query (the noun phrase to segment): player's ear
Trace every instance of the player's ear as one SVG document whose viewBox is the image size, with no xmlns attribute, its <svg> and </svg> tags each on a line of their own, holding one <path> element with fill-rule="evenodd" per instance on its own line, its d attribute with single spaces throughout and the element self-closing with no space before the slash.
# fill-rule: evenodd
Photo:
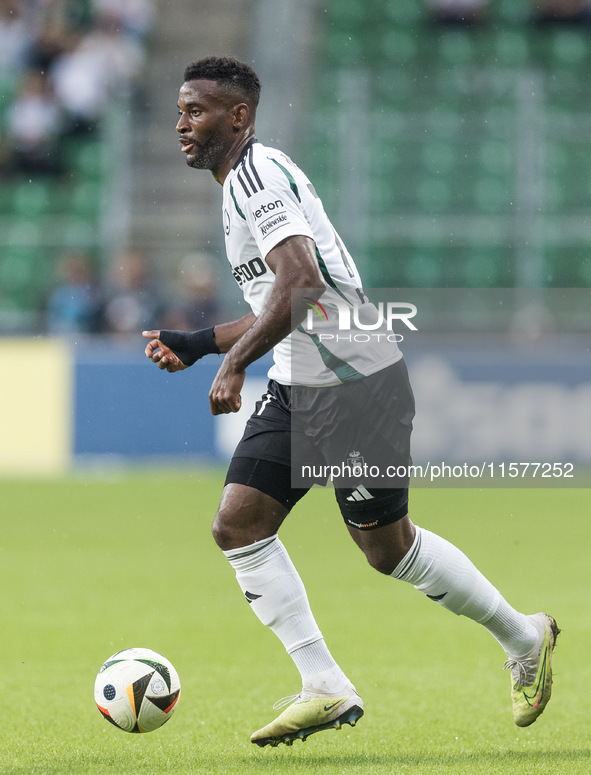
<svg viewBox="0 0 591 775">
<path fill-rule="evenodd" d="M 250 124 L 250 117 L 251 115 L 249 106 L 245 103 L 239 103 L 232 108 L 232 121 L 234 129 L 240 130 L 246 127 Z"/>
</svg>

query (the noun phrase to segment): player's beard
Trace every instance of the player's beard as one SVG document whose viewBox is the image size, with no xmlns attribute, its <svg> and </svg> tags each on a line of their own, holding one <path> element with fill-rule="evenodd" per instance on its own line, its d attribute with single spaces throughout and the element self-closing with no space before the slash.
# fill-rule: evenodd
<svg viewBox="0 0 591 775">
<path fill-rule="evenodd" d="M 187 156 L 187 165 L 196 169 L 205 169 L 210 170 L 216 168 L 225 156 L 226 150 L 221 138 L 213 136 L 202 143 L 195 143 L 193 149 L 193 153 Z"/>
</svg>

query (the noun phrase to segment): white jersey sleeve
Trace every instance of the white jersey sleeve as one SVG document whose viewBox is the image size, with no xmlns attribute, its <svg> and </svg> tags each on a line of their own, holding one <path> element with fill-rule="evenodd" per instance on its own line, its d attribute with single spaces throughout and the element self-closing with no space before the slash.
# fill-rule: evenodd
<svg viewBox="0 0 591 775">
<path fill-rule="evenodd" d="M 236 201 L 244 216 L 250 232 L 254 238 L 260 255 L 265 258 L 271 250 L 288 237 L 303 235 L 313 239 L 314 235 L 303 210 L 296 185 L 290 186 L 290 172 L 278 160 L 258 153 L 255 161 L 252 145 L 237 170 L 233 183 L 233 190 Z"/>
</svg>

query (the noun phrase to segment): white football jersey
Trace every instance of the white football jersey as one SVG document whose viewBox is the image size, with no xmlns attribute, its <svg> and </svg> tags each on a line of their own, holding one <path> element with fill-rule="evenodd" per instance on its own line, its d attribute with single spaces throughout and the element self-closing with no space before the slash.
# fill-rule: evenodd
<svg viewBox="0 0 591 775">
<path fill-rule="evenodd" d="M 307 319 L 286 338 L 276 345 L 273 352 L 274 363 L 268 376 L 283 384 L 326 386 L 369 375 L 399 360 L 403 356 L 383 325 L 381 333 L 372 325 L 378 318 L 378 310 L 364 296 L 361 279 L 353 260 L 328 218 L 312 184 L 302 171 L 283 153 L 252 140 L 225 180 L 223 187 L 223 220 L 227 256 L 234 276 L 254 314 L 260 315 L 276 278 L 265 260 L 270 251 L 288 237 L 302 235 L 314 239 L 319 268 L 326 284 L 326 290 L 320 299 L 310 299 Z M 364 333 L 347 328 L 347 319 L 361 322 Z"/>
</svg>

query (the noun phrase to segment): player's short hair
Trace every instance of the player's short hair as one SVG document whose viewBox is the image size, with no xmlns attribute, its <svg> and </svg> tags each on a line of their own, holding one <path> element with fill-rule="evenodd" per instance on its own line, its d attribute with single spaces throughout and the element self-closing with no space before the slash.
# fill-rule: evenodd
<svg viewBox="0 0 591 775">
<path fill-rule="evenodd" d="M 240 98 L 244 98 L 256 108 L 259 102 L 261 86 L 260 81 L 255 71 L 247 64 L 233 58 L 213 56 L 194 61 L 187 65 L 184 72 L 184 82 L 201 79 L 212 80 Z"/>
</svg>

